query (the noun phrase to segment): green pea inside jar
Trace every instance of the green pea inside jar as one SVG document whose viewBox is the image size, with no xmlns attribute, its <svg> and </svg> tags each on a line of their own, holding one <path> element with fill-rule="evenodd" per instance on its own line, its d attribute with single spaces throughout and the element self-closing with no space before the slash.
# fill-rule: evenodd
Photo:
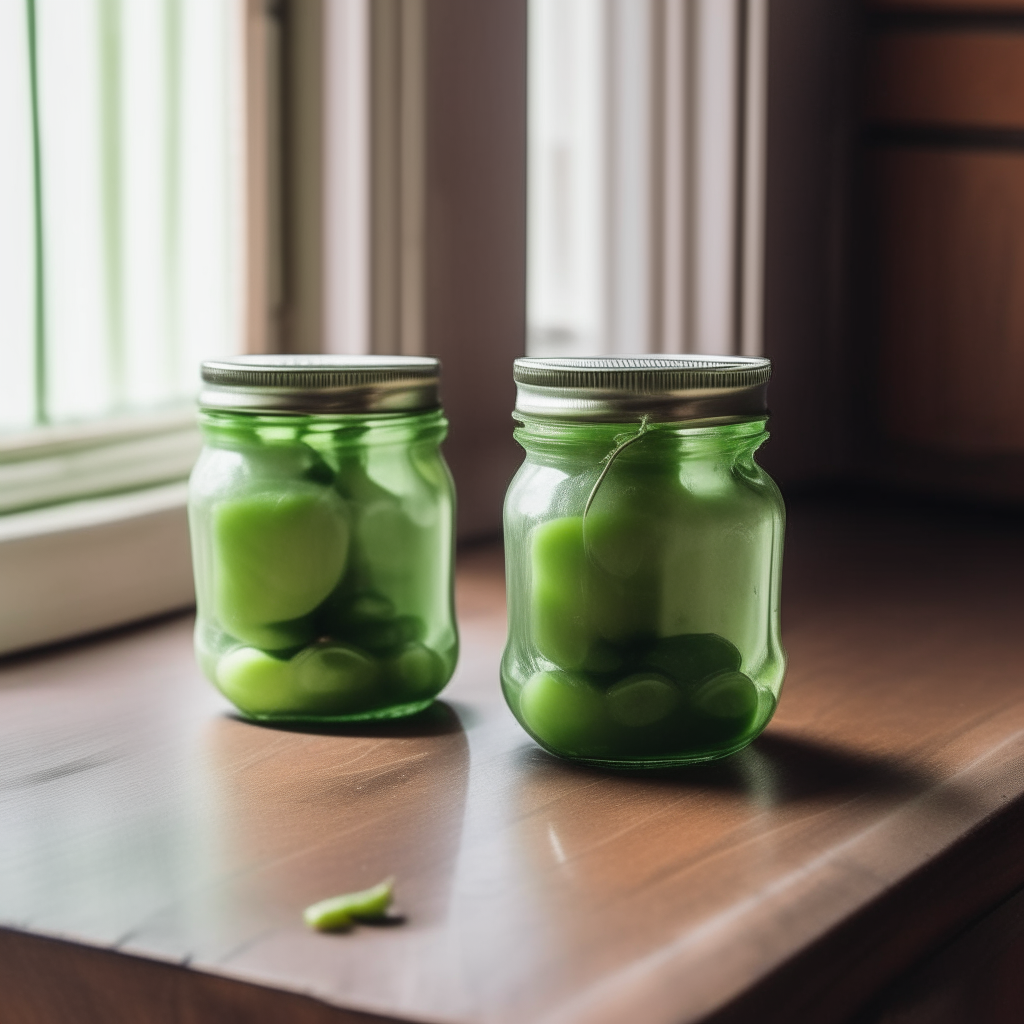
<svg viewBox="0 0 1024 1024">
<path fill-rule="evenodd" d="M 521 359 L 516 365 L 518 431 L 527 458 L 508 491 L 505 515 L 509 634 L 502 665 L 502 683 L 510 707 L 529 734 L 550 752 L 576 760 L 619 767 L 656 767 L 713 759 L 742 748 L 764 728 L 776 707 L 785 661 L 778 634 L 778 593 L 784 511 L 778 490 L 752 457 L 765 438 L 764 392 L 768 361 L 690 357 L 623 357 L 606 359 Z"/>
<path fill-rule="evenodd" d="M 197 594 L 196 648 L 200 664 L 210 679 L 245 716 L 263 720 L 345 721 L 402 716 L 426 707 L 451 678 L 458 652 L 452 605 L 453 492 L 439 447 L 447 425 L 436 403 L 437 361 L 411 358 L 247 357 L 204 365 L 201 423 L 206 445 L 191 478 L 189 510 Z"/>
</svg>

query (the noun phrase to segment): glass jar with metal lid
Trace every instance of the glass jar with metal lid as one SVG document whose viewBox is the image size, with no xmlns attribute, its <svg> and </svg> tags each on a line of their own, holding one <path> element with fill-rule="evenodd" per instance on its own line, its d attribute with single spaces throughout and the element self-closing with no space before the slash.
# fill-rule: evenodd
<svg viewBox="0 0 1024 1024">
<path fill-rule="evenodd" d="M 618 767 L 656 767 L 715 759 L 742 748 L 761 732 L 774 711 L 783 680 L 785 657 L 779 638 L 779 591 L 785 508 L 777 488 L 753 457 L 766 438 L 768 359 L 661 355 L 636 357 L 522 359 L 515 361 L 517 438 L 527 455 L 506 496 L 505 531 L 509 632 L 501 669 L 504 694 L 519 722 L 547 751 L 579 761 Z"/>
<path fill-rule="evenodd" d="M 203 363 L 200 420 L 205 446 L 191 477 L 189 509 L 197 599 L 196 650 L 203 672 L 242 713 L 255 719 L 340 721 L 397 717 L 424 709 L 452 676 L 458 654 L 452 590 L 454 495 L 452 480 L 439 448 L 448 428 L 438 400 L 439 363 L 434 359 L 414 357 L 252 356 Z"/>
</svg>

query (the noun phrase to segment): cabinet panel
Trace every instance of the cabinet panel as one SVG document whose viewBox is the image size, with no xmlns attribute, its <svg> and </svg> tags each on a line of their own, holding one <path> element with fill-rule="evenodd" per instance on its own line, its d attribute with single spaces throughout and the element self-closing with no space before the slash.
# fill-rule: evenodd
<svg viewBox="0 0 1024 1024">
<path fill-rule="evenodd" d="M 1020 966 L 1024 959 L 1024 894 L 1019 893 L 974 924 L 943 949 L 906 974 L 880 999 L 875 1007 L 858 1019 L 858 1024 L 1004 1024 L 1020 1021 L 1024 999 L 1024 978 Z"/>
<path fill-rule="evenodd" d="M 1020 0 L 869 0 L 868 9 L 887 11 L 929 11 L 977 13 L 1002 12 L 1024 12 L 1024 2 Z"/>
<path fill-rule="evenodd" d="M 889 149 L 873 156 L 876 279 L 878 283 L 880 399 L 883 423 L 892 438 L 923 446 L 979 454 L 1024 450 L 1024 153 Z"/>
<path fill-rule="evenodd" d="M 890 123 L 938 124 L 1007 129 L 1024 129 L 1024 32 L 889 32 L 876 37 L 870 50 L 868 116 L 875 122 Z"/>
</svg>

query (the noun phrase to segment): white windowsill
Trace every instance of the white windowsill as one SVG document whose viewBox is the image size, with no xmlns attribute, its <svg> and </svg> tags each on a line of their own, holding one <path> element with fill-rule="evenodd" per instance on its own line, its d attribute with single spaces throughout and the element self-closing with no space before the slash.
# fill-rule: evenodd
<svg viewBox="0 0 1024 1024">
<path fill-rule="evenodd" d="M 82 635 L 192 605 L 194 596 L 186 513 L 187 483 L 182 481 L 130 492 L 0 516 L 0 653 L 7 653 Z"/>
<path fill-rule="evenodd" d="M 190 405 L 155 412 L 108 417 L 91 422 L 53 426 L 0 435 L 0 512 L 4 514 L 166 483 L 186 477 L 202 446 L 194 408 Z"/>
</svg>

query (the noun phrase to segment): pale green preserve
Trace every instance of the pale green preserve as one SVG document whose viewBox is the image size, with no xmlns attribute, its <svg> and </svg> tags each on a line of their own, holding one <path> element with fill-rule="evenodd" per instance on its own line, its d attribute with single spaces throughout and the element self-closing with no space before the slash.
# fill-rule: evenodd
<svg viewBox="0 0 1024 1024">
<path fill-rule="evenodd" d="M 529 733 L 549 751 L 576 760 L 622 767 L 657 767 L 713 759 L 741 749 L 763 730 L 776 706 L 785 666 L 777 616 L 785 509 L 777 487 L 755 461 L 754 454 L 766 438 L 764 400 L 768 361 L 693 357 L 624 357 L 614 360 L 527 359 L 516 362 L 518 438 L 527 456 L 506 497 L 505 522 L 509 631 L 501 678 L 510 708 Z"/>
<path fill-rule="evenodd" d="M 402 716 L 426 707 L 451 677 L 458 653 L 452 600 L 453 486 L 439 449 L 448 425 L 436 403 L 437 363 L 433 360 L 314 357 L 252 357 L 204 365 L 201 423 L 205 446 L 191 478 L 189 507 L 198 608 L 196 643 L 198 661 L 212 682 L 247 717 L 270 720 L 354 720 Z"/>
</svg>

